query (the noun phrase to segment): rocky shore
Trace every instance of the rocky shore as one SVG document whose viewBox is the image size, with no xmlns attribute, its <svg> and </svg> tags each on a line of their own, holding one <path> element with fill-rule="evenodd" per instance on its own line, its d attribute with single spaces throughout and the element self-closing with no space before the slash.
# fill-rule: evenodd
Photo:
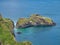
<svg viewBox="0 0 60 45">
<path fill-rule="evenodd" d="M 47 17 L 42 16 L 38 14 L 34 14 L 32 15 L 28 18 L 19 18 L 16 24 L 16 28 L 24 28 L 34 26 L 52 26 L 56 25 L 55 21 L 54 23 L 53 20 Z"/>
</svg>

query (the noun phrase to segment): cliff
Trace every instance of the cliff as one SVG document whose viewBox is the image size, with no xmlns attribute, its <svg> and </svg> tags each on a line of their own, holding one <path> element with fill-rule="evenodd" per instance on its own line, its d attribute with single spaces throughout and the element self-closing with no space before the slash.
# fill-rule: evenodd
<svg viewBox="0 0 60 45">
<path fill-rule="evenodd" d="M 12 34 L 12 30 L 14 29 L 14 23 L 11 19 L 7 18 L 3 18 L 0 14 L 0 45 L 32 45 L 31 42 L 27 41 L 21 42 L 17 42 L 16 43 L 15 38 Z"/>
</svg>

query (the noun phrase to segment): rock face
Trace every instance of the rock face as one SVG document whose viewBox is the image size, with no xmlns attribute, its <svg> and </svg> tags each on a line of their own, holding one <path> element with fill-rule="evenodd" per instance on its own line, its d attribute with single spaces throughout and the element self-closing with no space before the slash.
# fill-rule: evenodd
<svg viewBox="0 0 60 45">
<path fill-rule="evenodd" d="M 53 21 L 53 20 L 47 17 L 41 16 L 38 14 L 34 14 L 28 18 L 21 18 L 17 21 L 16 28 L 24 28 L 32 26 L 51 26 L 56 25 Z"/>
</svg>

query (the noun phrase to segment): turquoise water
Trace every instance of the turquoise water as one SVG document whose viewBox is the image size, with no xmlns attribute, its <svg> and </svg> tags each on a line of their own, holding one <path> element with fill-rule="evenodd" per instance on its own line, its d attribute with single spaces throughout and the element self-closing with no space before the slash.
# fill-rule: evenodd
<svg viewBox="0 0 60 45">
<path fill-rule="evenodd" d="M 15 23 L 17 23 L 15 22 L 19 19 L 17 18 L 24 17 L 28 17 L 32 14 L 33 14 L 37 13 L 42 15 L 45 16 L 52 18 L 56 23 L 56 26 L 48 27 L 32 27 L 24 29 L 17 29 L 13 30 L 15 31 L 16 39 L 16 41 L 20 42 L 23 41 L 27 40 L 32 42 L 33 45 L 60 45 L 60 1 L 58 0 L 53 0 L 47 1 L 48 0 L 43 1 L 45 0 L 40 1 L 42 0 L 39 0 L 35 1 L 37 0 L 34 1 L 30 0 L 32 1 L 26 0 L 27 1 L 22 0 L 18 1 L 20 0 L 15 0 L 11 1 L 7 0 L 9 1 L 5 0 L 0 0 L 0 11 L 3 15 L 5 17 L 11 18 Z M 23 32 L 21 34 L 17 34 L 17 32 Z"/>
<path fill-rule="evenodd" d="M 24 29 L 19 29 L 15 32 L 16 38 L 16 39 L 19 43 L 19 41 L 23 42 L 21 41 L 27 41 L 25 40 L 30 41 L 31 41 L 33 45 L 60 45 L 60 34 L 59 27 L 32 27 Z M 17 34 L 16 32 L 23 32 L 21 34 Z"/>
</svg>

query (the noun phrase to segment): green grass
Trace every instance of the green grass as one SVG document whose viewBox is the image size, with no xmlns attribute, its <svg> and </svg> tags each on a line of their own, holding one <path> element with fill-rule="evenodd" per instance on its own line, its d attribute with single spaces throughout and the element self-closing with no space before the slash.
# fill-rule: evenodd
<svg viewBox="0 0 60 45">
<path fill-rule="evenodd" d="M 16 40 L 15 40 L 13 35 L 11 34 L 10 30 L 13 30 L 14 28 L 14 26 L 13 21 L 7 18 L 1 18 L 0 21 L 0 43 L 3 45 L 32 45 L 31 42 L 27 41 L 21 42 L 16 42 Z"/>
<path fill-rule="evenodd" d="M 11 34 L 9 30 L 2 30 L 2 28 L 0 28 L 0 40 L 2 43 L 4 45 L 31 45 L 31 43 L 26 41 L 27 42 L 17 42 L 14 40 L 14 36 Z M 26 43 L 27 44 L 25 44 L 25 43 Z"/>
</svg>

